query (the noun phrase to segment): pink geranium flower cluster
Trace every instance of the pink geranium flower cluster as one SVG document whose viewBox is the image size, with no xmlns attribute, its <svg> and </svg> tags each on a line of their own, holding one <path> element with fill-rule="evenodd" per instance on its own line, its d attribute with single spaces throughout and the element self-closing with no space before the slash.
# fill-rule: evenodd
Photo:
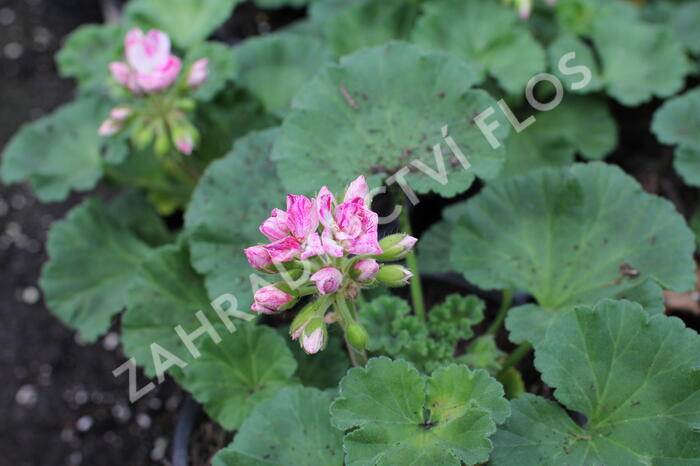
<svg viewBox="0 0 700 466">
<path fill-rule="evenodd" d="M 293 339 L 299 339 L 302 346 L 308 353 L 315 353 L 324 347 L 326 339 L 325 312 L 330 306 L 339 307 L 331 320 L 338 320 L 346 331 L 346 337 L 350 329 L 356 341 L 362 340 L 362 330 L 352 313 L 342 311 L 346 301 L 355 299 L 362 288 L 381 283 L 391 286 L 403 286 L 412 277 L 411 271 L 399 265 L 381 265 L 379 261 L 390 261 L 404 258 L 412 249 L 417 239 L 404 234 L 397 234 L 378 240 L 378 215 L 371 210 L 371 197 L 364 177 L 360 176 L 349 185 L 340 204 L 326 186 L 320 189 L 316 198 L 289 194 L 287 198 L 286 210 L 273 209 L 269 218 L 260 225 L 260 231 L 270 243 L 255 245 L 244 250 L 250 266 L 267 273 L 285 272 L 294 275 L 296 287 L 287 282 L 280 282 L 260 288 L 255 294 L 251 309 L 257 312 L 271 314 L 292 308 L 302 296 L 317 295 L 316 299 L 297 315 L 290 332 Z"/>
<path fill-rule="evenodd" d="M 128 32 L 124 41 L 125 61 L 115 61 L 108 65 L 113 78 L 137 97 L 162 94 L 167 90 L 177 87 L 176 91 L 180 99 L 157 99 L 148 102 L 155 104 L 153 109 L 139 109 L 140 105 L 128 106 L 119 106 L 112 111 L 108 119 L 103 122 L 98 131 L 101 136 L 110 136 L 123 130 L 140 117 L 145 120 L 147 115 L 157 115 L 168 125 L 173 125 L 167 132 L 163 130 L 158 134 L 144 130 L 136 137 L 137 141 L 160 141 L 156 151 L 165 153 L 170 145 L 165 136 L 171 134 L 173 144 L 180 152 L 189 155 L 194 148 L 197 131 L 184 117 L 185 109 L 178 107 L 179 103 L 186 102 L 187 92 L 196 89 L 208 78 L 208 58 L 200 59 L 191 64 L 181 86 L 173 86 L 182 70 L 182 61 L 171 52 L 171 40 L 165 32 L 157 30 L 150 30 L 146 33 L 136 28 Z M 144 125 L 133 125 L 137 127 L 156 128 L 162 127 L 151 121 L 143 121 Z"/>
</svg>

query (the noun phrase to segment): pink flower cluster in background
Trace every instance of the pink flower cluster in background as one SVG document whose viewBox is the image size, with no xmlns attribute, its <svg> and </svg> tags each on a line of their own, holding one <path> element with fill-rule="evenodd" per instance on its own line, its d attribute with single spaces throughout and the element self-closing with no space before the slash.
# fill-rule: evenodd
<svg viewBox="0 0 700 466">
<path fill-rule="evenodd" d="M 166 89 L 177 79 L 182 67 L 181 59 L 171 53 L 171 42 L 169 37 L 165 32 L 157 30 L 150 30 L 145 34 L 139 29 L 135 28 L 128 32 L 124 41 L 126 62 L 113 62 L 108 66 L 115 80 L 137 94 L 157 92 Z M 189 72 L 186 81 L 189 86 L 193 88 L 198 86 L 207 78 L 207 58 L 203 58 L 194 63 Z"/>
</svg>

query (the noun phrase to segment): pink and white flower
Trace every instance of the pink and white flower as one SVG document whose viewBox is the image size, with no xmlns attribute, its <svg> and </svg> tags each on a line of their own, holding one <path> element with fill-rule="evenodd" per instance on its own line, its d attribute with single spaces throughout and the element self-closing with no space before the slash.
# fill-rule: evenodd
<svg viewBox="0 0 700 466">
<path fill-rule="evenodd" d="M 246 255 L 248 261 L 251 266 L 259 270 L 264 268 L 272 264 L 272 260 L 268 251 L 264 246 L 259 245 L 246 248 L 244 251 Z"/>
<path fill-rule="evenodd" d="M 135 93 L 145 92 L 147 93 L 160 91 L 170 86 L 176 80 L 181 68 L 181 60 L 170 53 L 171 49 L 170 39 L 165 32 L 157 30 L 151 30 L 145 34 L 139 29 L 135 28 L 128 32 L 124 41 L 126 62 L 111 62 L 109 67 L 115 80 Z"/>
<path fill-rule="evenodd" d="M 198 87 L 207 79 L 208 73 L 207 64 L 208 66 L 208 58 L 203 58 L 194 62 L 189 71 L 186 82 L 189 87 L 194 89 Z"/>
<path fill-rule="evenodd" d="M 301 337 L 301 344 L 304 350 L 308 354 L 314 354 L 321 350 L 325 346 L 326 334 L 324 327 L 318 327 L 309 334 L 308 335 L 304 332 Z"/>
<path fill-rule="evenodd" d="M 315 282 L 318 290 L 321 295 L 331 294 L 338 290 L 343 280 L 343 275 L 336 267 L 325 267 L 313 274 L 310 279 Z"/>
<path fill-rule="evenodd" d="M 379 266 L 378 262 L 374 259 L 362 259 L 352 267 L 360 272 L 356 280 L 362 282 L 370 280 L 374 278 L 379 270 Z"/>
<path fill-rule="evenodd" d="M 250 309 L 254 311 L 269 314 L 279 312 L 283 306 L 291 302 L 294 298 L 290 295 L 272 285 L 268 285 L 257 290 L 254 295 L 254 302 Z"/>
<path fill-rule="evenodd" d="M 180 152 L 186 155 L 191 155 L 194 148 L 194 142 L 191 132 L 186 131 L 178 135 L 175 139 L 175 144 Z"/>
<path fill-rule="evenodd" d="M 323 246 L 326 253 L 334 257 L 342 257 L 345 251 L 351 254 L 364 255 L 375 255 L 383 253 L 377 239 L 378 215 L 369 209 L 369 191 L 364 177 L 360 176 L 352 182 L 346 193 L 342 204 L 336 206 L 336 200 L 326 186 L 322 187 L 318 196 L 318 217 L 324 228 L 322 235 Z"/>
<path fill-rule="evenodd" d="M 115 120 L 111 118 L 106 119 L 100 126 L 97 133 L 101 136 L 110 136 L 116 133 L 122 129 L 121 122 Z"/>
</svg>

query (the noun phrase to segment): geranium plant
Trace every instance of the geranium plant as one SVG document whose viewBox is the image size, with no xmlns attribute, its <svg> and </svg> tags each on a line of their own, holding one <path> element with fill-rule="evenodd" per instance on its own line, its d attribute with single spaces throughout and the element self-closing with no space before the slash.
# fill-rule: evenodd
<svg viewBox="0 0 700 466">
<path fill-rule="evenodd" d="M 654 146 L 652 157 L 675 153 L 673 165 L 688 186 L 700 187 L 700 98 L 696 87 L 700 4 L 690 1 L 631 2 L 619 0 L 502 1 L 498 0 L 256 1 L 260 8 L 296 7 L 301 19 L 277 31 L 230 45 L 210 39 L 239 2 L 232 0 L 131 0 L 120 24 L 83 27 L 71 35 L 57 58 L 62 74 L 78 80 L 77 100 L 22 129 L 4 151 L 1 174 L 4 182 L 28 181 L 41 201 L 56 201 L 103 181 L 122 190 L 111 203 L 91 197 L 51 228 L 41 283 L 48 307 L 87 341 L 94 341 L 118 322 L 126 362 L 113 374 L 129 378 L 133 401 L 169 376 L 175 379 L 222 429 L 236 432 L 233 441 L 212 459 L 215 466 L 259 464 L 295 465 L 630 464 L 694 464 L 700 462 L 700 337 L 679 318 L 665 315 L 664 293 L 693 291 L 696 282 L 695 235 L 675 206 L 629 174 L 627 125 L 676 149 Z M 601 161 L 615 151 L 614 164 Z"/>
</svg>

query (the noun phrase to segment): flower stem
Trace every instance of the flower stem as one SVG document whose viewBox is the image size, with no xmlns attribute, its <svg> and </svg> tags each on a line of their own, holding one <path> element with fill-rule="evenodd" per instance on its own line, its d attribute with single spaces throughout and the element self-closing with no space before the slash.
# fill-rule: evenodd
<svg viewBox="0 0 700 466">
<path fill-rule="evenodd" d="M 513 295 L 513 291 L 510 289 L 504 289 L 502 292 L 502 298 L 499 310 L 497 315 L 495 319 L 489 328 L 486 333 L 491 335 L 495 335 L 499 330 L 511 305 Z"/>
<path fill-rule="evenodd" d="M 344 331 L 349 321 L 350 322 L 354 319 L 354 304 L 351 303 L 352 311 L 351 309 L 341 293 L 337 293 L 335 301 L 335 307 L 337 315 L 341 318 L 339 320 Z M 356 348 L 350 343 L 346 336 L 345 341 L 349 356 L 354 367 L 362 367 L 367 363 L 368 358 L 365 350 L 361 350 Z"/>
<path fill-rule="evenodd" d="M 426 317 L 423 292 L 422 288 L 417 260 L 415 252 L 411 251 L 406 257 L 406 264 L 413 275 L 410 281 L 411 296 L 415 315 L 425 322 Z M 398 220 L 402 232 L 412 236 L 412 230 L 408 213 L 408 207 L 404 201 Z M 394 199 L 397 203 L 402 195 L 400 189 L 392 191 Z"/>
<path fill-rule="evenodd" d="M 532 346 L 530 342 L 525 342 L 516 348 L 508 357 L 504 362 L 500 371 L 499 375 L 504 373 L 507 369 L 516 365 L 532 350 Z"/>
</svg>

